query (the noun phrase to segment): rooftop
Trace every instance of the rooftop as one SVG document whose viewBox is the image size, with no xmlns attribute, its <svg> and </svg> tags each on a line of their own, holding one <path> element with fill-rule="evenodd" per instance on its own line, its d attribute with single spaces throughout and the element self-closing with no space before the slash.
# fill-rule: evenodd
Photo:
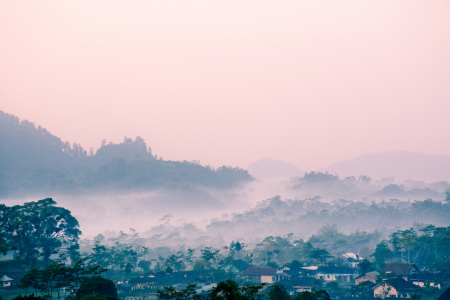
<svg viewBox="0 0 450 300">
<path fill-rule="evenodd" d="M 357 270 L 352 268 L 341 267 L 331 266 L 321 266 L 317 269 L 316 273 L 333 274 L 356 274 L 357 272 Z"/>
<path fill-rule="evenodd" d="M 276 268 L 261 268 L 249 267 L 241 274 L 244 275 L 248 275 L 267 276 L 271 276 L 276 274 L 277 270 Z"/>
<path fill-rule="evenodd" d="M 0 279 L 1 282 L 11 281 L 15 280 L 5 275 L 3 275 Z"/>
<path fill-rule="evenodd" d="M 396 277 L 398 278 L 393 278 L 385 280 L 384 280 L 380 283 L 377 286 L 381 285 L 385 283 L 386 283 L 393 287 L 397 290 L 417 290 L 421 288 L 407 281 L 400 277 Z"/>
<path fill-rule="evenodd" d="M 382 272 L 385 273 L 393 273 L 400 276 L 406 276 L 412 273 L 413 272 L 417 272 L 419 271 L 415 264 L 405 263 L 386 263 L 383 265 Z"/>
</svg>

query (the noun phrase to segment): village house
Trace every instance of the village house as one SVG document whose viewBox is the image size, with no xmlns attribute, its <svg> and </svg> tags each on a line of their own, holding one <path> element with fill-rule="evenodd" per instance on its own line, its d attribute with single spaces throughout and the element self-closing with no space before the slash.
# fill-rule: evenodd
<svg viewBox="0 0 450 300">
<path fill-rule="evenodd" d="M 373 288 L 375 298 L 382 298 L 380 299 L 389 298 L 410 298 L 413 293 L 420 291 L 419 287 L 405 280 L 401 277 L 398 277 L 384 280 L 378 284 Z"/>
<path fill-rule="evenodd" d="M 282 270 L 283 274 L 285 274 L 285 278 L 290 279 L 294 279 L 299 277 L 303 277 L 303 273 L 301 271 L 295 270 Z"/>
<path fill-rule="evenodd" d="M 294 292 L 297 293 L 305 292 L 306 291 L 311 292 L 312 288 L 315 284 L 316 282 L 316 278 L 312 277 L 298 277 L 294 279 L 284 279 L 280 281 L 280 284 L 282 284 L 287 287 L 291 287 Z"/>
<path fill-rule="evenodd" d="M 318 267 L 319 266 L 308 266 L 306 267 L 301 267 L 303 275 L 306 276 L 315 276 L 315 272 L 317 271 Z"/>
<path fill-rule="evenodd" d="M 181 272 L 173 272 L 169 274 L 163 272 L 149 273 L 132 278 L 127 282 L 132 286 L 131 290 L 148 289 L 158 289 L 175 284 L 184 283 L 182 284 L 195 283 L 200 283 L 202 276 L 201 272 L 195 271 L 183 271 Z"/>
<path fill-rule="evenodd" d="M 359 285 L 360 283 L 367 282 L 367 281 L 372 283 L 375 284 L 376 284 L 376 279 L 380 274 L 380 273 L 376 271 L 372 271 L 359 276 L 355 278 L 355 285 Z"/>
<path fill-rule="evenodd" d="M 13 281 L 15 280 L 5 275 L 3 275 L 0 279 L 0 287 L 5 288 L 11 288 L 13 285 Z"/>
<path fill-rule="evenodd" d="M 124 300 L 157 300 L 159 299 L 157 294 L 144 294 L 142 295 L 130 295 L 125 297 Z"/>
<path fill-rule="evenodd" d="M 357 254 L 348 252 L 350 253 L 345 253 L 340 255 L 339 258 L 344 262 L 342 263 L 350 265 L 353 267 L 351 268 L 356 268 L 356 267 L 362 260 Z"/>
<path fill-rule="evenodd" d="M 357 269 L 341 267 L 331 266 L 319 266 L 315 272 L 315 278 L 318 279 L 322 279 L 327 282 L 331 281 L 344 282 L 348 282 L 352 281 L 355 277 L 357 277 L 359 273 L 358 273 Z"/>
<path fill-rule="evenodd" d="M 279 281 L 284 275 L 280 276 L 281 272 L 276 273 L 279 271 L 275 268 L 262 268 L 248 267 L 242 274 L 242 279 L 247 283 L 257 284 L 266 283 L 271 283 Z"/>
<path fill-rule="evenodd" d="M 396 276 L 400 276 L 404 279 L 407 280 L 410 275 L 415 273 L 419 273 L 420 271 L 416 266 L 415 264 L 405 263 L 385 263 L 382 268 L 382 273 L 393 274 Z"/>
<path fill-rule="evenodd" d="M 131 291 L 132 287 L 133 286 L 126 282 L 121 282 L 116 285 L 117 292 L 118 291 L 120 293 L 126 293 Z"/>
<path fill-rule="evenodd" d="M 424 288 L 428 286 L 431 287 L 441 288 L 442 277 L 443 277 L 441 274 L 437 273 L 422 272 L 420 273 L 414 273 L 410 275 L 409 274 L 408 280 L 412 283 L 420 287 Z"/>
</svg>

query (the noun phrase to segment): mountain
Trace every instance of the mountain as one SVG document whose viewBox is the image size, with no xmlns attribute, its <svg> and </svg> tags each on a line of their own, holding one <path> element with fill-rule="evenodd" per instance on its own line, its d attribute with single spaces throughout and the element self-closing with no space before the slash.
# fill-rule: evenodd
<svg viewBox="0 0 450 300">
<path fill-rule="evenodd" d="M 253 176 L 258 179 L 278 179 L 294 177 L 298 176 L 302 176 L 306 173 L 300 169 L 296 166 L 292 164 L 280 160 L 276 160 L 269 158 L 264 158 L 260 160 L 252 163 L 247 167 L 247 171 Z"/>
<path fill-rule="evenodd" d="M 362 155 L 354 159 L 339 162 L 332 165 L 319 171 L 323 172 L 327 171 L 332 174 L 337 174 L 341 177 L 365 175 L 377 179 L 388 178 L 393 177 L 397 180 L 405 180 L 410 179 L 419 180 L 427 182 L 450 181 L 450 157 L 442 155 L 431 155 L 402 151 L 394 151 L 392 152 L 387 152 L 367 154 Z"/>
<path fill-rule="evenodd" d="M 253 179 L 244 169 L 225 167 L 214 169 L 208 166 L 202 166 L 196 162 L 186 162 L 157 160 L 152 154 L 150 149 L 142 138 L 136 137 L 134 141 L 125 137 L 124 142 L 119 144 L 108 143 L 104 140 L 101 147 L 94 153 L 92 149 L 89 153 L 76 143 L 72 145 L 51 134 L 45 129 L 26 120 L 21 121 L 18 117 L 0 111 L 0 198 L 33 195 L 76 194 L 95 191 L 140 191 L 166 187 L 172 189 L 189 186 L 196 187 L 228 188 Z"/>
</svg>

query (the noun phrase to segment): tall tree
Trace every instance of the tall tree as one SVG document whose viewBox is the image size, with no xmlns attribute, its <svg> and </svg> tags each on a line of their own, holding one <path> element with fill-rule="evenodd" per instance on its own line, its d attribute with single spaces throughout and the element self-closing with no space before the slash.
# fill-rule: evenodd
<svg viewBox="0 0 450 300">
<path fill-rule="evenodd" d="M 36 202 L 29 202 L 22 205 L 17 205 L 12 207 L 0 206 L 0 217 L 2 226 L 1 231 L 6 237 L 13 249 L 19 250 L 20 256 L 24 261 L 33 265 L 38 258 L 42 258 L 46 266 L 49 264 L 49 259 L 51 255 L 56 253 L 63 246 L 72 249 L 78 245 L 78 239 L 81 232 L 78 228 L 79 224 L 75 217 L 72 216 L 70 211 L 64 208 L 55 206 L 56 202 L 51 198 L 47 198 Z"/>
</svg>

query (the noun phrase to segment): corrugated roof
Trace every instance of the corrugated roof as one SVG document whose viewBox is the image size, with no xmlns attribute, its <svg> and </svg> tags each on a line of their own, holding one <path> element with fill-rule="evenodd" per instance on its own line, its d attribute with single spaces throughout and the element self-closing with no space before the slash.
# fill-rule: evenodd
<svg viewBox="0 0 450 300">
<path fill-rule="evenodd" d="M 267 276 L 271 276 L 275 274 L 276 274 L 277 270 L 276 268 L 259 268 L 249 267 L 241 274 L 244 275 L 248 275 Z"/>
</svg>

